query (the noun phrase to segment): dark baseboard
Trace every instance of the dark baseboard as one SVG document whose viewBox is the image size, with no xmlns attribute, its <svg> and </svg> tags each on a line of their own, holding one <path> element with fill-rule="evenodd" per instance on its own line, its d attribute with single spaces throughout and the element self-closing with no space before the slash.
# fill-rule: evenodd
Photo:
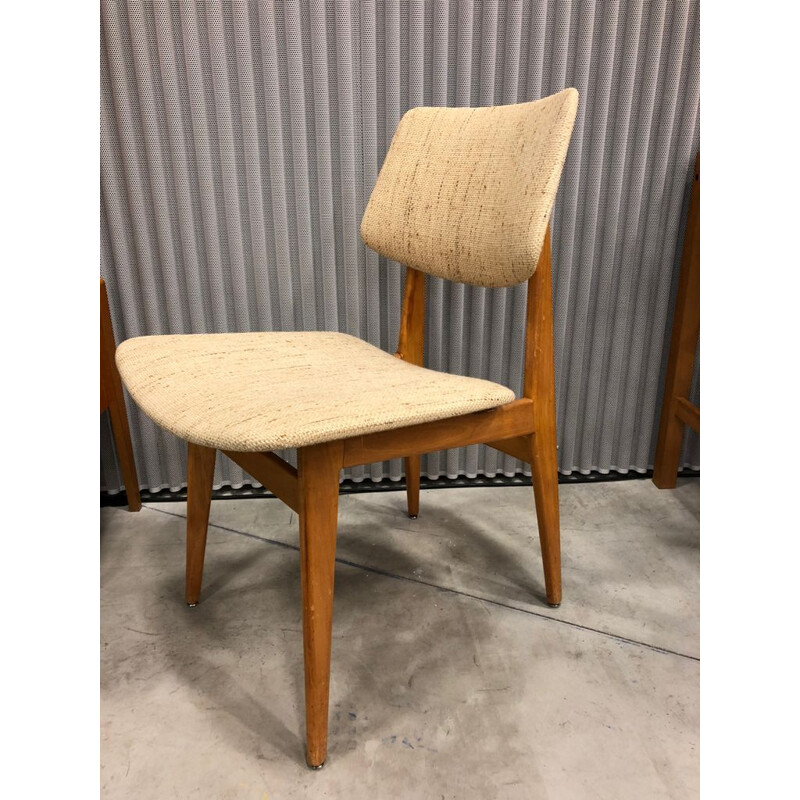
<svg viewBox="0 0 800 800">
<path fill-rule="evenodd" d="M 511 476 L 498 475 L 494 477 L 478 476 L 474 478 L 461 477 L 453 479 L 442 477 L 435 479 L 421 477 L 420 489 L 435 489 L 500 486 L 531 486 L 531 478 L 521 475 Z M 603 473 L 595 472 L 584 474 L 575 472 L 569 475 L 559 474 L 559 484 L 573 484 L 641 480 L 648 480 L 652 478 L 652 469 L 645 472 L 617 472 Z M 405 481 L 385 479 L 376 482 L 366 479 L 360 482 L 346 480 L 341 484 L 340 493 L 349 494 L 372 492 L 405 491 Z M 239 499 L 248 497 L 274 497 L 267 489 L 244 486 L 240 488 L 222 487 L 212 493 L 212 499 Z M 176 491 L 166 489 L 156 492 L 141 490 L 141 499 L 143 503 L 163 502 L 177 502 L 186 500 L 186 488 Z M 100 491 L 100 506 L 127 506 L 127 497 L 124 491 L 112 494 Z M 699 478 L 700 474 L 698 470 L 684 469 L 679 472 L 679 478 Z"/>
</svg>

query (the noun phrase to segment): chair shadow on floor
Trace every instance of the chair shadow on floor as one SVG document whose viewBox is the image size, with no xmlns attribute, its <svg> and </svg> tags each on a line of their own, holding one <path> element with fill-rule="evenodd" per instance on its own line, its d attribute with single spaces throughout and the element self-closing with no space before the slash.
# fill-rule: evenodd
<svg viewBox="0 0 800 800">
<path fill-rule="evenodd" d="M 453 556 L 458 558 L 460 564 L 475 581 L 471 587 L 458 586 L 446 564 L 439 559 L 420 565 L 418 558 L 388 545 L 387 540 L 379 535 L 369 536 L 378 523 L 384 520 L 387 527 L 395 531 L 402 530 L 410 536 L 432 536 L 423 519 L 413 522 L 404 517 L 404 499 L 399 492 L 379 510 L 373 505 L 369 509 L 372 522 L 340 522 L 339 533 L 340 553 L 345 544 L 348 549 L 348 560 L 370 567 L 380 565 L 381 570 L 404 577 L 512 604 L 519 603 L 540 605 L 552 611 L 547 604 L 536 522 L 526 531 L 530 539 L 530 547 L 522 560 L 501 533 L 490 533 L 473 523 L 466 514 L 439 508 L 435 510 L 437 530 L 454 544 Z M 417 577 L 413 574 L 421 565 L 428 574 Z M 530 507 L 533 515 L 533 493 L 531 489 Z"/>
<path fill-rule="evenodd" d="M 303 741 L 301 737 L 302 709 L 302 682 L 295 687 L 292 702 L 296 707 L 294 727 L 286 713 L 275 714 L 271 710 L 269 682 L 263 680 L 269 673 L 245 669 L 240 672 L 214 663 L 207 653 L 225 650 L 238 655 L 246 653 L 247 644 L 240 632 L 243 627 L 281 634 L 280 620 L 296 610 L 299 581 L 286 573 L 269 569 L 274 552 L 253 542 L 252 551 L 245 554 L 209 553 L 207 568 L 210 580 L 203 601 L 195 608 L 188 608 L 182 600 L 184 576 L 179 561 L 173 574 L 162 582 L 159 592 L 174 599 L 174 612 L 168 633 L 175 637 L 175 622 L 191 635 L 191 642 L 180 658 L 173 658 L 172 665 L 179 682 L 198 694 L 208 707 L 224 709 L 226 715 L 213 721 L 220 735 L 228 739 L 237 750 L 257 758 L 265 758 L 264 752 L 273 749 L 296 762 L 302 759 Z M 297 669 L 302 678 L 302 640 L 298 636 Z M 237 624 L 233 626 L 229 615 L 233 605 Z M 245 731 L 252 733 L 260 743 L 253 747 L 253 741 Z M 301 629 L 298 614 L 294 628 Z"/>
<path fill-rule="evenodd" d="M 176 559 L 174 571 L 157 586 L 158 595 L 174 599 L 174 612 L 159 620 L 167 637 L 189 632 L 190 642 L 182 658 L 174 658 L 172 666 L 180 683 L 192 688 L 209 707 L 225 709 L 225 716 L 212 722 L 237 750 L 262 758 L 271 748 L 298 762 L 303 750 L 303 688 L 299 553 L 291 547 L 265 546 L 253 538 L 246 554 L 216 551 L 210 539 L 206 557 L 207 590 L 197 608 L 187 608 L 182 601 L 183 567 Z M 378 738 L 392 734 L 395 709 L 414 702 L 407 694 L 416 675 L 446 693 L 451 662 L 445 647 L 456 617 L 463 615 L 458 604 L 446 614 L 426 619 L 423 648 L 413 639 L 387 643 L 383 638 L 362 635 L 365 614 L 387 617 L 395 614 L 408 623 L 395 626 L 396 632 L 417 635 L 415 623 L 391 597 L 401 586 L 388 587 L 384 605 L 375 603 L 375 573 L 339 562 L 336 567 L 336 591 L 333 657 L 349 677 L 332 698 L 331 723 L 338 752 L 350 749 L 367 734 Z M 218 666 L 206 653 L 242 650 L 251 646 L 253 630 L 286 640 L 286 656 L 293 678 L 291 704 L 296 713 L 288 726 L 285 711 L 277 715 L 270 710 L 272 692 L 279 691 L 268 680 L 269 673 L 243 669 L 240 673 Z M 390 564 L 399 575 L 410 574 L 419 563 L 412 556 L 379 540 L 373 557 Z M 471 641 L 476 649 L 492 636 L 488 619 L 470 624 Z M 408 664 L 408 678 L 397 682 L 397 663 Z M 373 709 L 367 721 L 361 711 L 367 704 Z M 254 746 L 248 730 L 263 744 Z M 243 627 L 251 632 L 244 637 L 241 633 Z"/>
</svg>

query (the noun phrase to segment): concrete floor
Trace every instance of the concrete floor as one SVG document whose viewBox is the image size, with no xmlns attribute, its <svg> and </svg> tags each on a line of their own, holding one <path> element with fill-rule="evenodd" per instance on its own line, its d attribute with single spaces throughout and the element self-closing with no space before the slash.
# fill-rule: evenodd
<svg viewBox="0 0 800 800">
<path fill-rule="evenodd" d="M 212 503 L 203 600 L 194 610 L 183 605 L 184 503 L 154 504 L 136 514 L 105 507 L 101 519 L 102 673 L 102 785 L 104 798 L 415 798 L 636 798 L 691 798 L 699 795 L 699 480 L 683 480 L 676 491 L 661 491 L 644 481 L 561 486 L 564 603 L 556 610 L 544 605 L 541 562 L 530 487 L 423 490 L 419 520 L 406 519 L 402 491 L 340 497 L 328 764 L 316 773 L 304 767 L 302 649 L 296 515 L 274 499 L 219 500 Z"/>
</svg>

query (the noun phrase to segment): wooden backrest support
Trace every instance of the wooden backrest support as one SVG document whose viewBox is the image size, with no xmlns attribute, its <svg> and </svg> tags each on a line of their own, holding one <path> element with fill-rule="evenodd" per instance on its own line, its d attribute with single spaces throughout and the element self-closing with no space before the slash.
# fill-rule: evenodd
<svg viewBox="0 0 800 800">
<path fill-rule="evenodd" d="M 523 392 L 524 397 L 533 398 L 546 403 L 551 394 L 554 367 L 553 345 L 551 236 L 549 225 L 535 272 L 528 281 Z M 396 355 L 409 363 L 422 366 L 424 353 L 425 287 L 425 273 L 407 266 L 406 272 L 401 321 Z"/>
<path fill-rule="evenodd" d="M 578 93 L 572 88 L 533 102 L 485 108 L 414 108 L 402 116 L 361 222 L 361 235 L 366 244 L 382 256 L 406 264 L 406 277 L 397 356 L 418 366 L 423 364 L 425 274 L 488 288 L 512 286 L 528 280 L 524 396 L 541 398 L 553 395 L 553 352 L 550 239 L 550 218 L 577 111 Z"/>
</svg>

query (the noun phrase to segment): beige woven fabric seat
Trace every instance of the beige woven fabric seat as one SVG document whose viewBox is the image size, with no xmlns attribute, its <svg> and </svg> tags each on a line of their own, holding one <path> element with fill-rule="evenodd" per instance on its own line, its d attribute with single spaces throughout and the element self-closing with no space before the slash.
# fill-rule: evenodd
<svg viewBox="0 0 800 800">
<path fill-rule="evenodd" d="M 436 372 L 404 362 L 357 338 L 335 332 L 252 333 L 148 336 L 126 340 L 117 349 L 117 366 L 134 400 L 150 418 L 178 437 L 203 446 L 242 452 L 252 452 L 299 447 L 456 416 L 503 405 L 516 397 L 510 389 L 488 381 Z"/>
</svg>

